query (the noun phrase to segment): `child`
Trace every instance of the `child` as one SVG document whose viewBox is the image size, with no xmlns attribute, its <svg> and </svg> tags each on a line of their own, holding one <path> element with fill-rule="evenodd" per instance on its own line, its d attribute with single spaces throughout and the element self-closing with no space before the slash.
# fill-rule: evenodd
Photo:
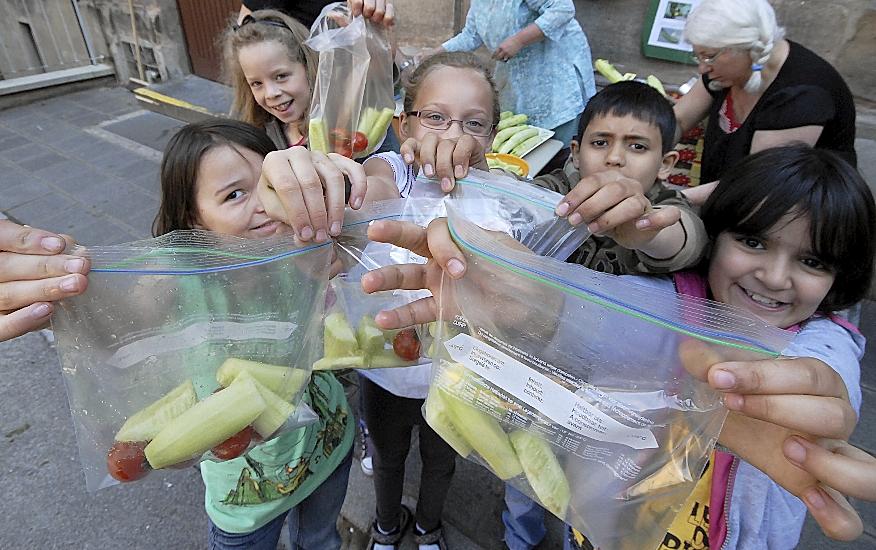
<svg viewBox="0 0 876 550">
<path fill-rule="evenodd" d="M 696 265 L 705 247 L 706 238 L 702 223 L 682 194 L 668 189 L 663 183 L 678 159 L 678 153 L 672 149 L 676 121 L 670 103 L 650 86 L 633 80 L 607 86 L 590 99 L 582 115 L 576 138 L 571 141 L 571 155 L 564 168 L 535 178 L 533 183 L 569 196 L 558 208 L 558 213 L 575 225 L 589 220 L 588 226 L 595 235 L 584 243 L 567 261 L 612 274 L 645 273 L 666 273 Z M 642 194 L 616 203 L 610 211 L 600 213 L 597 201 L 603 196 L 611 202 L 624 185 L 640 185 Z M 602 223 L 619 215 L 635 218 L 606 232 Z M 587 199 L 585 208 L 573 208 L 583 198 Z M 669 224 L 661 230 L 653 230 L 662 224 Z M 644 207 L 646 216 L 638 217 Z"/>
<path fill-rule="evenodd" d="M 403 143 L 400 153 L 382 153 L 371 157 L 365 162 L 366 175 L 395 182 L 405 196 L 410 190 L 421 167 L 426 177 L 439 177 L 443 190 L 450 191 L 457 177 L 463 177 L 469 167 L 489 170 L 483 153 L 489 149 L 499 114 L 498 92 L 489 69 L 473 53 L 440 53 L 427 58 L 415 69 L 405 83 L 404 109 L 400 116 L 399 129 Z"/>
<path fill-rule="evenodd" d="M 863 337 L 845 321 L 831 314 L 863 299 L 872 279 L 876 241 L 876 206 L 866 184 L 855 170 L 830 152 L 797 146 L 767 150 L 748 157 L 721 181 L 702 212 L 712 249 L 702 274 L 694 271 L 669 278 L 637 278 L 637 282 L 663 289 L 674 283 L 678 292 L 709 298 L 748 310 L 769 323 L 797 333 L 778 369 L 775 360 L 719 364 L 709 370 L 710 385 L 726 393 L 726 404 L 731 411 L 718 442 L 739 456 L 717 453 L 660 548 L 793 548 L 797 543 L 805 514 L 804 504 L 782 486 L 799 495 L 806 484 L 782 456 L 782 444 L 790 434 L 801 433 L 844 440 L 852 430 L 861 399 L 859 362 L 863 352 Z M 451 258 L 462 261 L 447 232 L 437 227 L 429 230 L 429 249 L 440 259 L 423 266 L 405 267 L 405 280 L 437 281 L 431 272 Z M 397 328 L 399 318 L 427 323 L 429 307 L 419 303 L 416 309 L 379 314 L 376 321 L 385 328 Z M 390 267 L 362 279 L 366 290 L 390 290 L 385 281 L 397 280 Z M 733 374 L 747 370 L 761 378 L 760 396 L 735 393 L 746 384 Z M 712 503 L 725 503 L 724 509 L 689 517 L 693 509 L 703 510 Z M 590 547 L 588 543 L 576 537 L 567 541 L 567 547 Z M 380 227 L 372 228 L 372 238 L 378 239 Z"/>
<path fill-rule="evenodd" d="M 377 517 L 372 528 L 372 542 L 374 550 L 391 550 L 397 548 L 409 520 L 409 512 L 401 504 L 406 458 L 410 448 L 411 431 L 415 425 L 419 427 L 420 454 L 423 462 L 414 528 L 415 539 L 421 550 L 445 550 L 445 545 L 441 525 L 441 517 L 447 490 L 455 468 L 455 452 L 425 422 L 421 411 L 427 392 L 430 373 L 429 364 L 406 368 L 362 371 L 362 388 L 365 415 L 374 452 L 373 476 L 377 501 Z M 483 151 L 489 146 L 494 126 L 499 116 L 498 95 L 488 69 L 473 54 L 438 54 L 427 59 L 415 69 L 406 85 L 405 103 L 399 126 L 406 158 L 397 152 L 381 153 L 369 158 L 364 165 L 367 176 L 386 182 L 394 182 L 404 197 L 412 188 L 420 164 L 428 177 L 438 173 L 438 160 L 450 160 L 446 152 L 439 154 L 439 142 L 461 152 L 467 161 L 476 150 L 472 165 L 487 170 Z M 455 174 L 462 178 L 464 170 Z"/>
<path fill-rule="evenodd" d="M 704 253 L 708 239 L 702 222 L 681 193 L 670 190 L 660 181 L 668 176 L 678 157 L 672 146 L 676 122 L 672 107 L 661 94 L 646 84 L 630 81 L 607 86 L 590 99 L 582 115 L 577 138 L 572 140 L 570 158 L 564 167 L 534 179 L 533 183 L 566 195 L 556 212 L 575 225 L 586 222 L 593 234 L 566 260 L 595 270 L 614 274 L 667 273 L 695 266 Z M 544 510 L 530 498 L 510 485 L 506 485 L 505 501 L 507 508 L 503 513 L 506 543 L 511 550 L 526 549 L 536 546 L 545 536 Z M 603 228 L 613 223 L 617 225 L 607 231 Z"/>
<path fill-rule="evenodd" d="M 303 43 L 309 38 L 309 30 L 292 18 L 276 10 L 259 10 L 243 18 L 240 24 L 231 24 L 222 36 L 224 73 L 233 91 L 232 115 L 246 122 L 264 128 L 278 149 L 306 145 L 308 116 L 318 64 L 318 54 Z M 390 126 L 380 150 L 398 150 L 398 144 Z"/>
<path fill-rule="evenodd" d="M 335 524 L 345 496 L 351 459 L 354 425 L 343 388 L 331 373 L 314 373 L 303 398 L 320 417 L 317 422 L 259 445 L 242 457 L 224 462 L 202 462 L 201 472 L 206 488 L 206 510 L 210 520 L 209 542 L 210 548 L 276 548 L 283 523 L 288 516 L 291 548 L 338 549 L 341 543 Z M 178 229 L 203 229 L 245 238 L 264 238 L 289 228 L 267 216 L 255 191 L 261 173 L 263 158 L 275 148 L 262 130 L 241 122 L 222 120 L 187 125 L 168 142 L 161 167 L 162 202 L 153 227 L 156 236 Z M 264 489 L 269 487 L 275 490 L 237 492 L 239 482 L 244 476 L 252 478 Z M 291 159 L 293 168 L 302 168 L 303 160 Z"/>
</svg>

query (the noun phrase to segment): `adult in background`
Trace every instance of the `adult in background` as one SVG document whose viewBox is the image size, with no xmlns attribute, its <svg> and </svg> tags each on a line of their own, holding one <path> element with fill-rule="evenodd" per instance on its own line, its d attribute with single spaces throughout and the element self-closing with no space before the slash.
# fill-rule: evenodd
<svg viewBox="0 0 876 550">
<path fill-rule="evenodd" d="M 527 114 L 531 124 L 556 131 L 554 136 L 568 148 L 577 131 L 578 120 L 589 98 L 596 93 L 589 44 L 583 31 L 575 18 L 575 10 L 572 0 L 472 0 L 463 30 L 440 47 L 446 51 L 472 51 L 484 44 L 492 53 L 493 58 L 501 62 L 496 71 L 496 80 L 506 81 L 501 98 L 501 108 Z"/>
<path fill-rule="evenodd" d="M 802 45 L 784 38 L 784 29 L 778 25 L 774 11 L 767 0 L 704 0 L 689 14 L 684 31 L 686 40 L 693 46 L 694 58 L 703 77 L 675 105 L 679 135 L 704 119 L 708 119 L 704 142 L 701 182 L 715 182 L 731 166 L 749 154 L 765 149 L 795 142 L 803 142 L 815 147 L 833 150 L 856 166 L 855 139 L 855 108 L 852 94 L 840 75 L 829 63 Z M 702 204 L 715 185 L 711 183 L 685 192 L 696 204 Z"/>
</svg>

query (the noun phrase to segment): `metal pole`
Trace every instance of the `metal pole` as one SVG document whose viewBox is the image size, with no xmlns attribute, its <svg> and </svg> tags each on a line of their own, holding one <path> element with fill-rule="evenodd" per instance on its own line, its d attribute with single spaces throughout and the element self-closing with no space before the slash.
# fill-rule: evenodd
<svg viewBox="0 0 876 550">
<path fill-rule="evenodd" d="M 97 60 L 89 34 L 81 13 L 78 6 L 78 0 L 70 0 L 80 29 L 82 34 L 89 59 L 91 64 L 96 64 Z"/>
</svg>

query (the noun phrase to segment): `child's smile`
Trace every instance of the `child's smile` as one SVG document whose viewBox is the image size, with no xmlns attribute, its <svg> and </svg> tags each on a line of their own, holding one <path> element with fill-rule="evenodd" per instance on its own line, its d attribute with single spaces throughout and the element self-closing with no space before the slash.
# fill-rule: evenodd
<svg viewBox="0 0 876 550">
<path fill-rule="evenodd" d="M 278 42 L 266 41 L 242 47 L 238 54 L 238 60 L 257 104 L 285 123 L 291 123 L 301 120 L 305 115 L 309 105 L 311 91 L 307 79 L 305 66 L 300 63 L 290 60 L 284 46 Z"/>
<path fill-rule="evenodd" d="M 715 299 L 750 311 L 770 323 L 781 328 L 787 328 L 806 320 L 814 314 L 832 287 L 835 277 L 832 271 L 819 260 L 812 249 L 808 217 L 792 218 L 786 215 L 764 236 L 741 235 L 723 231 L 718 237 L 709 268 L 709 283 Z"/>
</svg>

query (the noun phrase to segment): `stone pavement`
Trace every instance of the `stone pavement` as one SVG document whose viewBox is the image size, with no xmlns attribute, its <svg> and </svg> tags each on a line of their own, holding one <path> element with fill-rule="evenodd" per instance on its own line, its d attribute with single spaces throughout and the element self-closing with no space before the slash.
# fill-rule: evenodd
<svg viewBox="0 0 876 550">
<path fill-rule="evenodd" d="M 0 399 L 5 414 L 0 419 L 0 466 L 7 491 L 0 503 L 0 548 L 203 548 L 206 525 L 199 475 L 193 470 L 156 473 L 140 484 L 86 494 L 55 349 L 37 333 L 0 345 Z M 114 244 L 148 237 L 159 199 L 158 172 L 161 150 L 180 122 L 144 110 L 125 88 L 100 88 L 72 93 L 0 112 L 0 213 L 22 223 L 71 234 L 84 244 Z M 501 483 L 475 465 L 459 459 L 458 474 L 451 483 L 445 514 L 454 550 L 501 549 Z M 364 536 L 373 508 L 373 491 L 355 461 L 342 523 L 346 549 L 364 548 Z M 866 354 L 863 367 L 864 409 L 853 442 L 876 453 L 876 352 Z M 800 549 L 876 548 L 876 505 L 855 503 L 866 523 L 866 535 L 851 545 L 826 540 L 812 523 L 808 521 Z M 876 118 L 864 116 L 858 144 L 862 170 L 872 183 L 876 183 Z M 876 304 L 865 302 L 861 328 L 871 340 L 876 339 Z M 539 548 L 559 548 L 559 522 L 551 520 L 548 538 Z M 410 474 L 404 490 L 408 504 L 414 504 L 416 488 Z M 418 472 L 415 448 L 408 462 Z M 404 548 L 415 547 L 409 540 Z"/>
</svg>

